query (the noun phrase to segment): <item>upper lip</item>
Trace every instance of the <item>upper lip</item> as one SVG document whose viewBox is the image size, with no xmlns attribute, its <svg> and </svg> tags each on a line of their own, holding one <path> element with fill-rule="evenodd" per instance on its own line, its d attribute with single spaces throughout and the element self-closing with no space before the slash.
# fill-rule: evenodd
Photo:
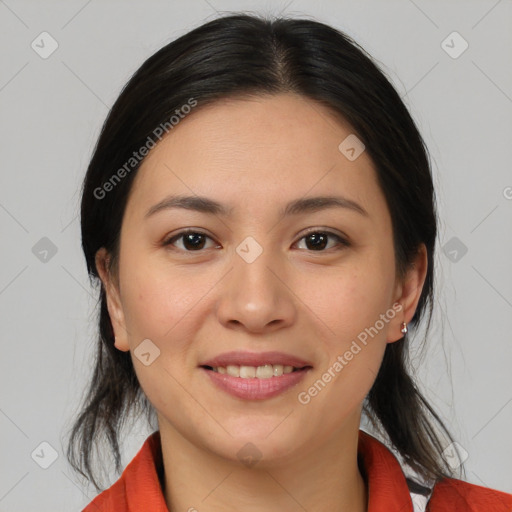
<svg viewBox="0 0 512 512">
<path fill-rule="evenodd" d="M 262 366 L 266 364 L 289 366 L 297 368 L 301 368 L 312 365 L 304 360 L 292 355 L 281 352 L 274 351 L 255 353 L 257 352 L 235 351 L 231 351 L 219 355 L 200 364 L 200 366 L 209 366 L 213 368 L 218 367 L 225 367 L 229 365 L 242 366 Z"/>
</svg>

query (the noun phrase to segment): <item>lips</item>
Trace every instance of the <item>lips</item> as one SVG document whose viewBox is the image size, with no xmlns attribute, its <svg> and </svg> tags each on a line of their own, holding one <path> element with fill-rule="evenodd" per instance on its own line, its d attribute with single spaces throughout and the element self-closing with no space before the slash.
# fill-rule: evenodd
<svg viewBox="0 0 512 512">
<path fill-rule="evenodd" d="M 277 396 L 298 384 L 312 368 L 311 364 L 298 357 L 280 352 L 270 352 L 256 353 L 237 351 L 222 354 L 206 361 L 198 366 L 205 375 L 217 388 L 234 397 L 245 400 L 264 400 Z M 272 370 L 273 376 L 269 371 L 269 366 Z"/>
<path fill-rule="evenodd" d="M 267 365 L 274 365 L 291 366 L 298 369 L 313 366 L 309 362 L 295 356 L 281 352 L 263 352 L 259 353 L 240 351 L 234 351 L 221 354 L 200 364 L 199 366 L 211 368 L 233 366 L 242 366 L 257 367 Z"/>
<path fill-rule="evenodd" d="M 309 371 L 305 369 L 275 377 L 263 379 L 257 378 L 239 378 L 209 370 L 201 369 L 205 377 L 219 389 L 233 397 L 244 400 L 266 400 L 277 396 L 297 385 L 304 379 Z"/>
</svg>

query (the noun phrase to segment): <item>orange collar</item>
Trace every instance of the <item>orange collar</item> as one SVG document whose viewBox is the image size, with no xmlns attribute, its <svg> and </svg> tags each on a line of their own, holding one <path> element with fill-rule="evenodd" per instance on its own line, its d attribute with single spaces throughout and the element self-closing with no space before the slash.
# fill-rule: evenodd
<svg viewBox="0 0 512 512">
<path fill-rule="evenodd" d="M 82 512 L 138 512 L 142 510 L 150 510 L 154 512 L 168 512 L 159 477 L 163 472 L 160 432 L 156 431 L 148 437 L 139 451 L 125 469 L 119 479 L 114 484 L 99 495 L 85 508 Z M 413 504 L 406 478 L 398 461 L 390 450 L 382 443 L 372 436 L 360 430 L 358 448 L 358 462 L 368 489 L 368 512 L 413 512 Z M 445 479 L 436 485 L 426 510 L 438 512 L 485 511 L 512 511 L 512 495 L 474 485 L 455 479 Z"/>
</svg>

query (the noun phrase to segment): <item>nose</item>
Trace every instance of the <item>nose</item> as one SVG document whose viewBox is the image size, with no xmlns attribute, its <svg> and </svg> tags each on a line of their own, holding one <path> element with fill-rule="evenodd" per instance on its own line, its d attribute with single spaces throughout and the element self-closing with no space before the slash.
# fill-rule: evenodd
<svg viewBox="0 0 512 512">
<path fill-rule="evenodd" d="M 264 250 L 260 256 L 251 262 L 246 261 L 235 252 L 233 258 L 233 268 L 227 275 L 219 292 L 219 302 L 217 310 L 219 321 L 227 328 L 245 330 L 254 333 L 268 333 L 292 325 L 296 318 L 297 311 L 294 294 L 287 281 L 286 270 L 284 264 L 280 264 L 270 252 Z"/>
</svg>

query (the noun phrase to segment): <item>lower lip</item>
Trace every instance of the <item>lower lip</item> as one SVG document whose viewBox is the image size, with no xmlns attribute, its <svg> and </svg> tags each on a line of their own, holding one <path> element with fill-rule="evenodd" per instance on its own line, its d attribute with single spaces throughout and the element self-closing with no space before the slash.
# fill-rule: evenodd
<svg viewBox="0 0 512 512">
<path fill-rule="evenodd" d="M 205 368 L 200 368 L 207 374 L 214 384 L 222 390 L 235 397 L 247 400 L 262 400 L 274 397 L 284 392 L 297 384 L 303 379 L 310 368 L 300 370 L 277 377 L 275 376 L 267 379 L 234 377 L 226 374 L 222 374 Z"/>
</svg>

